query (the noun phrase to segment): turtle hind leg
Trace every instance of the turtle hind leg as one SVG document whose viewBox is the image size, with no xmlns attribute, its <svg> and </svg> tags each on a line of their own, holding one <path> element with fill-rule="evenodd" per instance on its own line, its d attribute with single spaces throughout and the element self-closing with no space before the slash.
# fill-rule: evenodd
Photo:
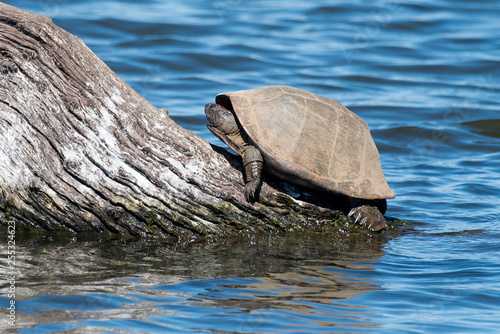
<svg viewBox="0 0 500 334">
<path fill-rule="evenodd" d="M 376 206 L 368 205 L 361 205 L 351 209 L 347 216 L 354 219 L 355 223 L 371 231 L 379 231 L 386 227 L 386 221 L 384 216 Z"/>
</svg>

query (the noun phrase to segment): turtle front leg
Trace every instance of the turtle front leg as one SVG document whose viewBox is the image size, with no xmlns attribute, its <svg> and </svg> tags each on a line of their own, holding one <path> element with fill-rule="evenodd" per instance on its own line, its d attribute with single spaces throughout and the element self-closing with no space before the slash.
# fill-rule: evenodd
<svg viewBox="0 0 500 334">
<path fill-rule="evenodd" d="M 242 153 L 243 164 L 245 169 L 246 178 L 246 182 L 245 186 L 244 193 L 246 200 L 250 202 L 253 200 L 258 199 L 258 191 L 261 185 L 261 177 L 263 164 L 263 160 L 262 156 L 260 152 L 256 147 L 252 146 L 248 146 Z"/>
</svg>

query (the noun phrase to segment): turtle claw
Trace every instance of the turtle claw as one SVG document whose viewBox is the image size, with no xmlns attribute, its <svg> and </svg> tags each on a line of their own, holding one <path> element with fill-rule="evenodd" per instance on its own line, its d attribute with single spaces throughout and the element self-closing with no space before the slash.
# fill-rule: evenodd
<svg viewBox="0 0 500 334">
<path fill-rule="evenodd" d="M 245 198 L 248 202 L 254 202 L 257 197 L 257 193 L 258 183 L 256 182 L 248 182 L 245 186 L 244 192 Z"/>
<path fill-rule="evenodd" d="M 354 208 L 349 212 L 348 216 L 354 219 L 355 223 L 371 231 L 379 231 L 386 227 L 386 223 L 385 218 L 382 214 L 377 207 L 367 205 L 363 205 Z"/>
</svg>

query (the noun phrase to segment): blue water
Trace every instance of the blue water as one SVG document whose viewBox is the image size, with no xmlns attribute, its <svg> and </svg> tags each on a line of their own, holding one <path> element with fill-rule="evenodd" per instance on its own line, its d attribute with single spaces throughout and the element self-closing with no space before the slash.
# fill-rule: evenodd
<svg viewBox="0 0 500 334">
<path fill-rule="evenodd" d="M 79 37 L 125 81 L 159 108 L 168 108 L 174 121 L 213 143 L 221 145 L 206 129 L 203 108 L 218 93 L 274 84 L 291 85 L 336 99 L 367 120 L 379 150 L 386 178 L 398 197 L 388 202 L 388 215 L 404 219 L 414 224 L 416 229 L 386 242 L 372 241 L 347 242 L 311 237 L 275 237 L 249 236 L 248 240 L 182 247 L 135 241 L 38 237 L 19 240 L 18 320 L 16 329 L 21 333 L 318 333 L 341 332 L 398 333 L 497 333 L 500 314 L 500 108 L 500 2 L 493 0 L 310 1 L 174 0 L 100 0 L 12 0 L 3 2 L 52 17 L 55 23 Z M 0 301 L 7 306 L 6 285 L 2 282 Z M 0 330 L 10 328 L 2 316 Z"/>
</svg>

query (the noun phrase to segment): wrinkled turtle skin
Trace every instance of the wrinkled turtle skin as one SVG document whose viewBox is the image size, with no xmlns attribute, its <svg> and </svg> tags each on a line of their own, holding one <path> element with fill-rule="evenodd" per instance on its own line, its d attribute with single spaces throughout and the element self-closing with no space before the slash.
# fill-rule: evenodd
<svg viewBox="0 0 500 334">
<path fill-rule="evenodd" d="M 385 228 L 385 218 L 386 200 L 396 196 L 387 184 L 382 169 L 378 152 L 367 125 L 361 118 L 336 101 L 296 88 L 285 86 L 270 86 L 254 89 L 216 95 L 215 104 L 210 103 L 205 106 L 206 117 L 210 124 L 208 128 L 234 151 L 242 156 L 246 176 L 245 197 L 249 202 L 256 198 L 261 182 L 262 169 L 291 183 L 316 190 L 349 197 L 351 205 L 349 215 L 358 223 L 373 231 L 377 231 Z"/>
</svg>

